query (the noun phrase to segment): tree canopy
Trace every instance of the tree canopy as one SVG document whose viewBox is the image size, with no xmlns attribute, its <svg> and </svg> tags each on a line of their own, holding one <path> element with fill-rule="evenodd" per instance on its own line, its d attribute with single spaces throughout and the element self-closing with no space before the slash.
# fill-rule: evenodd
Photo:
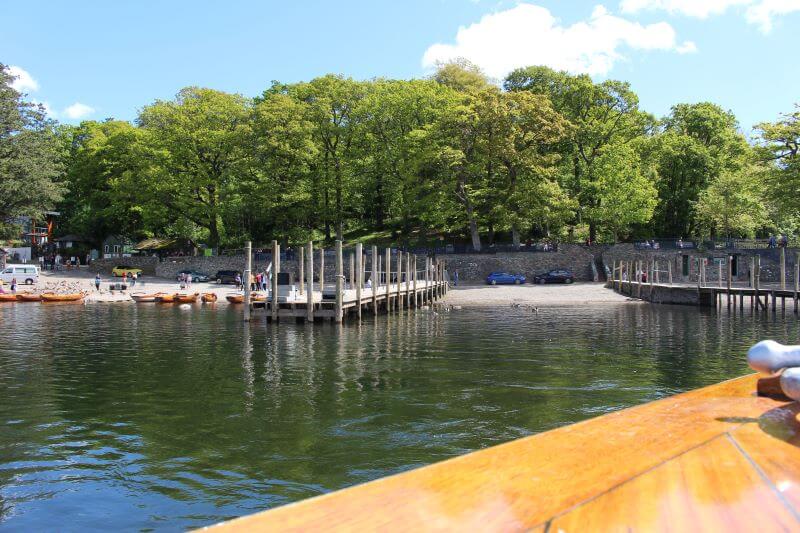
<svg viewBox="0 0 800 533">
<path fill-rule="evenodd" d="M 62 228 L 101 241 L 106 235 L 190 237 L 214 247 L 239 246 L 244 240 L 369 239 L 403 243 L 447 240 L 466 242 L 478 250 L 501 239 L 517 245 L 524 239 L 578 240 L 755 235 L 800 227 L 800 205 L 794 192 L 800 184 L 798 112 L 761 126 L 755 146 L 744 137 L 733 114 L 712 103 L 677 104 L 661 120 L 640 109 L 638 97 L 623 80 L 600 81 L 536 65 L 514 71 L 499 85 L 466 60 L 442 64 L 428 79 L 360 81 L 332 74 L 293 84 L 275 82 L 254 98 L 201 87 L 185 87 L 173 98 L 144 105 L 134 123 L 112 120 L 59 127 L 11 88 L 8 72 L 3 68 L 0 162 L 3 221 L 57 206 L 64 214 Z"/>
</svg>

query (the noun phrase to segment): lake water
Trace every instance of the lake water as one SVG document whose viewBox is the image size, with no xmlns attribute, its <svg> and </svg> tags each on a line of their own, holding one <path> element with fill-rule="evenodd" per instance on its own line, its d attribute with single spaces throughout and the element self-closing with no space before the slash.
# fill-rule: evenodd
<svg viewBox="0 0 800 533">
<path fill-rule="evenodd" d="M 464 310 L 435 314 L 424 312 L 368 318 L 362 325 L 265 325 L 262 318 L 248 326 L 241 322 L 241 309 L 198 307 L 189 312 L 170 306 L 0 304 L 0 530 L 183 529 L 201 526 L 319 494 L 747 373 L 744 354 L 751 343 L 769 337 L 784 342 L 798 341 L 798 323 L 791 314 L 786 320 L 720 315 L 688 308 L 631 304 L 542 309 L 539 314 L 512 308 Z"/>
</svg>

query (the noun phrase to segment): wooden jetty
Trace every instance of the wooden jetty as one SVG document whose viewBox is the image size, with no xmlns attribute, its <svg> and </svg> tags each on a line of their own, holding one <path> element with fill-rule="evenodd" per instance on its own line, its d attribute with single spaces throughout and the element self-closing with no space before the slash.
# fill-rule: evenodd
<svg viewBox="0 0 800 533">
<path fill-rule="evenodd" d="M 726 270 L 719 263 L 717 284 L 710 283 L 707 278 L 707 264 L 703 259 L 698 265 L 696 271 L 696 283 L 674 284 L 670 262 L 667 271 L 659 269 L 658 261 L 651 261 L 646 264 L 641 261 L 615 262 L 608 283 L 610 287 L 621 294 L 651 302 L 695 305 L 704 307 L 721 308 L 726 305 L 729 310 L 743 310 L 747 307 L 756 310 L 786 313 L 787 302 L 795 314 L 800 314 L 800 260 L 795 264 L 792 288 L 787 288 L 785 261 L 781 261 L 780 282 L 770 285 L 762 285 L 760 259 L 757 255 L 751 262 L 750 274 L 747 286 L 734 286 L 732 272 L 732 258 L 729 258 Z"/>
<path fill-rule="evenodd" d="M 378 530 L 583 531 L 702 531 L 800 530 L 800 407 L 797 403 L 755 395 L 757 375 L 750 375 L 461 456 L 422 468 L 227 522 L 213 527 L 216 531 L 374 531 Z"/>
<path fill-rule="evenodd" d="M 276 322 L 282 319 L 311 322 L 329 320 L 339 323 L 350 317 L 360 320 L 364 314 L 415 308 L 429 305 L 445 295 L 448 289 L 444 262 L 426 256 L 424 265 L 419 265 L 417 257 L 405 252 L 386 249 L 382 255 L 376 246 L 371 247 L 370 253 L 366 254 L 361 244 L 357 244 L 348 252 L 349 270 L 344 269 L 344 249 L 341 241 L 335 241 L 335 274 L 331 284 L 325 278 L 325 249 L 315 249 L 311 241 L 299 251 L 299 269 L 302 273 L 296 283 L 291 274 L 281 272 L 280 257 L 280 245 L 273 240 L 272 249 L 272 275 L 270 295 L 264 303 L 249 301 L 249 291 L 245 291 L 245 306 L 264 310 L 268 322 Z M 250 320 L 249 310 L 244 319 Z M 246 271 L 251 269 L 249 260 Z M 393 261 L 397 265 L 393 271 Z"/>
</svg>

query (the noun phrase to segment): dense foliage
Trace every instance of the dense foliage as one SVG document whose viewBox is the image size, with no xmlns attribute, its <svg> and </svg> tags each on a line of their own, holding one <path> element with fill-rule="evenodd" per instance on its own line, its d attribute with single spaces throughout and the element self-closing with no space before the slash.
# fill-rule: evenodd
<svg viewBox="0 0 800 533">
<path fill-rule="evenodd" d="M 0 221 L 57 207 L 62 214 L 61 231 L 85 235 L 98 242 L 111 233 L 137 238 L 155 235 L 190 237 L 215 247 L 236 246 L 248 239 L 255 241 L 347 238 L 402 243 L 447 239 L 467 242 L 477 249 L 495 241 L 554 240 L 753 236 L 779 231 L 795 234 L 800 227 L 800 201 L 795 193 L 800 185 L 800 112 L 757 127 L 759 137 L 750 143 L 743 135 L 733 114 L 712 103 L 678 104 L 660 120 L 640 109 L 638 98 L 627 83 L 533 67 L 515 70 L 498 86 L 465 60 L 442 65 L 430 79 L 357 81 L 332 74 L 296 84 L 275 83 L 254 99 L 200 87 L 186 87 L 173 99 L 143 106 L 134 124 L 112 120 L 56 128 L 37 106 L 24 102 L 3 68 L 0 101 Z"/>
<path fill-rule="evenodd" d="M 58 137 L 55 124 L 47 119 L 43 107 L 23 101 L 22 95 L 11 86 L 13 79 L 6 66 L 0 63 L 0 232 L 6 236 L 13 235 L 13 222 L 20 217 L 39 217 L 61 200 L 64 192 L 62 146 Z"/>
</svg>

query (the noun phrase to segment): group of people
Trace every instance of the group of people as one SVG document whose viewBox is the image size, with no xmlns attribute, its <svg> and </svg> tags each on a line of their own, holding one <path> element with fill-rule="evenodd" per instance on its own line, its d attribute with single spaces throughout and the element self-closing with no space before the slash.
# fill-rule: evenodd
<svg viewBox="0 0 800 533">
<path fill-rule="evenodd" d="M 190 288 L 193 281 L 193 277 L 191 273 L 180 273 L 178 279 L 181 290 Z"/>
<path fill-rule="evenodd" d="M 768 243 L 768 248 L 775 248 L 779 247 L 784 248 L 788 246 L 788 236 L 784 234 L 777 237 L 774 235 L 770 235 Z"/>
</svg>

